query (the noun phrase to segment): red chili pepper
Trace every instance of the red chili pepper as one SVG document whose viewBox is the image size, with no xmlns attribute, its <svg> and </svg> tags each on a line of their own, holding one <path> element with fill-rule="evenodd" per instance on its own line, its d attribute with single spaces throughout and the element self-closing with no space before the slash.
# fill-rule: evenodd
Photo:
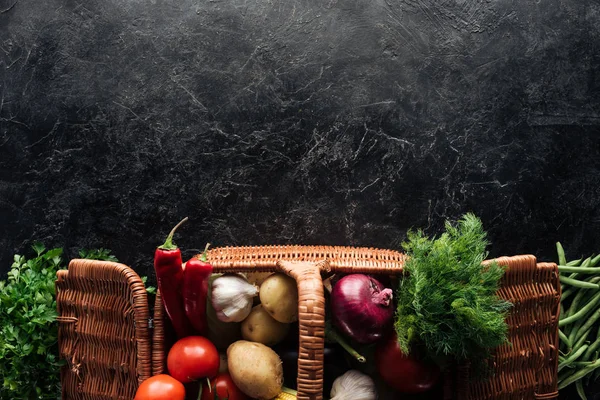
<svg viewBox="0 0 600 400">
<path fill-rule="evenodd" d="M 182 259 L 180 250 L 173 241 L 173 236 L 177 228 L 187 221 L 187 216 L 173 228 L 167 237 L 166 242 L 155 250 L 154 265 L 158 285 L 166 312 L 173 326 L 178 337 L 182 338 L 193 334 L 193 329 L 185 313 L 184 304 L 182 294 L 184 275 L 182 267 Z"/>
<path fill-rule="evenodd" d="M 207 327 L 206 311 L 209 279 L 213 271 L 212 265 L 207 262 L 207 251 L 210 244 L 207 244 L 203 254 L 198 258 L 194 257 L 187 262 L 185 267 L 184 276 L 183 292 L 184 306 L 187 317 L 198 334 L 204 335 Z"/>
</svg>

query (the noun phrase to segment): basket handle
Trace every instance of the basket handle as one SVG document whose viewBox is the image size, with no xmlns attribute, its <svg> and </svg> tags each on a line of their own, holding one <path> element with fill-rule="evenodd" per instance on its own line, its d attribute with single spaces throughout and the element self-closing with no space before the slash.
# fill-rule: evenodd
<svg viewBox="0 0 600 400">
<path fill-rule="evenodd" d="M 323 400 L 323 374 L 325 327 L 325 301 L 323 284 L 320 271 L 328 269 L 327 261 L 317 262 L 299 262 L 279 260 L 277 264 L 278 269 L 296 280 L 298 289 L 299 349 L 297 387 L 297 400 Z"/>
</svg>

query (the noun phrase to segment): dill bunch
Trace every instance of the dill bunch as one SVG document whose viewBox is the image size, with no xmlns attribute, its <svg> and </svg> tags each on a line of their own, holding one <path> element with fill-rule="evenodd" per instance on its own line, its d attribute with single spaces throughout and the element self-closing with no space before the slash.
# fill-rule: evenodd
<svg viewBox="0 0 600 400">
<path fill-rule="evenodd" d="M 418 341 L 425 345 L 428 354 L 442 364 L 449 359 L 470 361 L 473 365 L 482 365 L 489 358 L 492 349 L 507 342 L 507 326 L 505 318 L 511 304 L 495 295 L 505 269 L 494 262 L 487 265 L 482 265 L 488 254 L 485 250 L 488 244 L 481 221 L 473 213 L 467 213 L 454 225 L 447 220 L 444 232 L 439 238 L 427 238 L 421 230 L 408 232 L 407 240 L 402 245 L 409 258 L 404 266 L 407 274 L 400 284 L 397 295 L 398 301 L 395 324 L 400 346 L 407 355 L 412 343 Z"/>
</svg>

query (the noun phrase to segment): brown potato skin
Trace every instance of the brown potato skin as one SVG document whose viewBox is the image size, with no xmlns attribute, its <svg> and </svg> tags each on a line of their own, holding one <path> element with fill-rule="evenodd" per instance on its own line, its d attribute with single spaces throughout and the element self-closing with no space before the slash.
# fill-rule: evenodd
<svg viewBox="0 0 600 400">
<path fill-rule="evenodd" d="M 241 326 L 242 338 L 247 341 L 256 342 L 269 346 L 273 346 L 283 340 L 289 331 L 289 324 L 285 324 L 277 321 L 267 312 L 261 303 L 253 308 L 248 317 L 243 321 Z"/>
<path fill-rule="evenodd" d="M 260 287 L 259 293 L 260 301 L 267 312 L 276 320 L 283 323 L 291 323 L 298 320 L 298 293 L 296 280 L 282 273 L 274 273 L 264 280 Z"/>
<path fill-rule="evenodd" d="M 274 398 L 280 393 L 283 383 L 283 373 L 282 362 L 278 355 L 269 347 L 259 343 L 241 340 L 232 344 L 228 347 L 227 354 L 229 374 L 237 387 L 247 395 L 258 400 L 269 400 Z"/>
</svg>

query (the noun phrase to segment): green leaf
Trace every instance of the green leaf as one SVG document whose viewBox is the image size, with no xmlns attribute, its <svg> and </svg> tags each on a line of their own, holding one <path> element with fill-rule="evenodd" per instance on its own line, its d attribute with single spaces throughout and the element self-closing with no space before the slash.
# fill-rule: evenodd
<svg viewBox="0 0 600 400">
<path fill-rule="evenodd" d="M 42 243 L 38 242 L 35 242 L 32 246 L 33 250 L 36 252 L 37 256 L 39 256 L 44 252 L 45 248 L 45 247 Z"/>
<path fill-rule="evenodd" d="M 496 296 L 504 269 L 495 263 L 483 267 L 482 262 L 487 256 L 486 247 L 488 243 L 480 220 L 472 214 L 466 214 L 457 224 L 445 223 L 445 233 L 436 238 L 429 238 L 420 230 L 407 232 L 407 241 L 402 244 L 408 257 L 405 267 L 407 274 L 403 279 L 397 292 L 398 301 L 395 326 L 400 346 L 405 352 L 409 352 L 413 343 L 418 341 L 424 344 L 430 356 L 443 364 L 449 357 L 458 360 L 468 360 L 475 365 L 484 363 L 492 349 L 506 342 L 508 327 L 505 321 L 506 314 L 511 305 Z"/>
</svg>

